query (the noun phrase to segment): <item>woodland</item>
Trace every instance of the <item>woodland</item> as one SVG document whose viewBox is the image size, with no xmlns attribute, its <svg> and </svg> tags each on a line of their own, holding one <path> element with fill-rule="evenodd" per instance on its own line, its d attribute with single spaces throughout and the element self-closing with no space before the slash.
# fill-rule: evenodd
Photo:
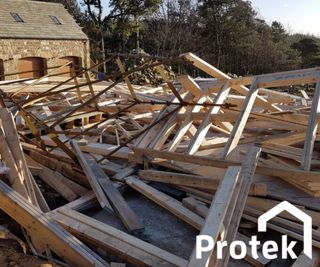
<svg viewBox="0 0 320 267">
<path fill-rule="evenodd" d="M 176 57 L 185 52 L 191 52 L 196 54 L 213 65 L 227 73 L 241 75 L 253 75 L 294 69 L 315 67 L 320 65 L 320 38 L 310 34 L 291 33 L 278 21 L 267 23 L 255 10 L 251 2 L 244 0 L 109 0 L 51 0 L 51 2 L 58 2 L 63 4 L 74 17 L 90 39 L 91 47 L 91 56 L 94 61 L 105 59 L 110 53 L 121 53 L 144 52 L 152 56 L 169 57 Z M 177 68 L 175 72 L 183 72 L 183 68 Z"/>
</svg>

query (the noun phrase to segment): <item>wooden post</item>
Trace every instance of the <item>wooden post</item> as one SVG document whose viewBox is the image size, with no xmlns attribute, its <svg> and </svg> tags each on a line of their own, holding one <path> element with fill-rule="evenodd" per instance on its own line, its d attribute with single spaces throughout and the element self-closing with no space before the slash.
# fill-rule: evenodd
<svg viewBox="0 0 320 267">
<path fill-rule="evenodd" d="M 225 146 L 221 156 L 221 158 L 225 159 L 233 150 L 237 145 L 240 139 L 245 126 L 255 101 L 258 94 L 258 90 L 257 86 L 258 80 L 255 80 L 252 84 L 238 117 L 237 120 L 226 145 Z"/>
<path fill-rule="evenodd" d="M 304 149 L 301 164 L 301 169 L 308 171 L 310 170 L 311 164 L 314 145 L 314 144 L 316 137 L 318 126 L 318 122 L 320 111 L 320 81 L 318 81 L 315 89 L 315 93 L 313 98 L 312 107 L 309 117 L 309 123 L 307 129 L 304 145 Z"/>
</svg>

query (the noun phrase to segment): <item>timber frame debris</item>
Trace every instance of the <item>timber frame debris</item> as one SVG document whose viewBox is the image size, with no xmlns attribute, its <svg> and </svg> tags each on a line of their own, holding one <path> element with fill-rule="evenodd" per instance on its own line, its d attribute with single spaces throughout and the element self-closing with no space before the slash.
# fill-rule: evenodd
<svg viewBox="0 0 320 267">
<path fill-rule="evenodd" d="M 71 68 L 70 77 L 63 77 L 55 70 L 40 78 L 0 82 L 0 148 L 1 160 L 9 170 L 4 174 L 0 174 L 0 208 L 24 228 L 25 236 L 34 252 L 52 259 L 51 251 L 69 266 L 117 266 L 98 255 L 97 248 L 117 257 L 121 262 L 139 266 L 228 266 L 229 256 L 225 251 L 224 260 L 216 260 L 214 250 L 200 260 L 195 258 L 194 250 L 187 259 L 139 239 L 145 227 L 137 211 L 131 208 L 122 193 L 130 187 L 201 233 L 213 236 L 214 240 L 247 239 L 239 230 L 243 227 L 255 227 L 258 217 L 281 201 L 286 200 L 302 207 L 314 219 L 313 240 L 314 255 L 319 259 L 320 239 L 320 177 L 319 134 L 318 124 L 320 108 L 320 67 L 246 77 L 231 77 L 192 53 L 186 53 L 175 59 L 150 58 L 142 65 L 127 71 L 118 54 L 104 61 L 77 72 Z M 270 220 L 269 228 L 301 241 L 303 236 L 301 225 L 289 214 Z M 211 77 L 205 86 L 187 74 L 177 76 L 175 82 L 167 75 L 165 64 L 170 63 L 189 64 Z M 130 83 L 130 74 L 149 68 L 159 73 L 165 83 L 158 86 L 138 86 Z M 99 208 L 120 219 L 124 231 L 85 215 L 83 212 L 98 204 Z M 67 203 L 52 210 L 39 186 L 39 179 L 57 192 Z M 103 74 L 103 80 L 98 80 L 96 70 L 99 65 L 114 62 L 119 69 L 116 75 Z M 315 84 L 313 93 L 290 94 L 282 91 L 289 86 L 299 86 L 306 84 Z M 182 193 L 184 197 L 175 196 L 154 186 L 153 183 L 161 183 Z M 270 262 L 262 258 L 256 259 L 248 253 L 245 259 L 254 266 L 265 266 Z M 306 260 L 302 253 L 294 265 L 298 267 Z M 318 266 L 315 259 L 309 266 Z"/>
</svg>

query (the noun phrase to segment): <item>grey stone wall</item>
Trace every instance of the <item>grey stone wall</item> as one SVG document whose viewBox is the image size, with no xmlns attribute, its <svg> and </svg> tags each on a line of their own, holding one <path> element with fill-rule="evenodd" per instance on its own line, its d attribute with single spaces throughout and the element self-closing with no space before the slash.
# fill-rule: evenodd
<svg viewBox="0 0 320 267">
<path fill-rule="evenodd" d="M 26 57 L 41 57 L 46 59 L 48 68 L 52 67 L 59 66 L 59 58 L 67 56 L 74 56 L 82 58 L 82 66 L 86 67 L 90 66 L 90 57 L 89 40 L 39 40 L 17 39 L 0 39 L 0 60 L 3 60 L 5 74 L 9 74 L 18 72 L 18 59 Z M 18 75 L 12 75 L 5 78 L 7 80 L 18 79 Z"/>
</svg>

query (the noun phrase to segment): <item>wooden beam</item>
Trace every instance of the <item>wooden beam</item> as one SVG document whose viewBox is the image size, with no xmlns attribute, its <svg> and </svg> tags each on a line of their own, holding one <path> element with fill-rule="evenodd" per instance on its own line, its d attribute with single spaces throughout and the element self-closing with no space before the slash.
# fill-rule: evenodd
<svg viewBox="0 0 320 267">
<path fill-rule="evenodd" d="M 191 53 L 186 53 L 188 54 L 182 54 L 181 57 L 183 57 L 190 61 L 193 65 L 208 74 L 218 79 L 219 80 L 225 81 L 232 80 L 229 76 L 224 73 L 211 65 L 195 55 Z M 258 104 L 263 107 L 272 111 L 281 111 L 281 109 L 276 107 L 276 106 L 269 103 L 264 99 L 258 95 L 257 100 L 257 104 Z M 238 85 L 235 83 L 229 83 L 229 86 L 236 90 L 240 93 L 244 95 L 247 95 L 249 89 L 242 85 Z M 252 82 L 252 78 L 249 83 L 250 85 Z"/>
<path fill-rule="evenodd" d="M 190 111 L 190 107 L 182 107 L 173 114 L 171 116 L 160 129 L 155 137 L 149 145 L 148 147 L 154 149 L 158 149 L 159 151 L 177 125 L 177 120 L 176 118 L 177 114 L 182 114 L 187 113 Z M 193 99 L 195 97 L 190 93 L 183 95 L 182 97 L 183 101 L 187 101 L 187 102 Z"/>
<path fill-rule="evenodd" d="M 135 237 L 101 222 L 75 211 L 68 209 L 61 209 L 58 213 L 52 214 L 52 217 L 64 227 L 75 235 L 94 246 L 100 247 L 123 260 L 137 266 L 146 266 L 153 267 L 157 266 L 170 267 L 186 267 L 187 263 L 186 260 L 174 255 L 151 244 L 143 241 Z"/>
<path fill-rule="evenodd" d="M 175 135 L 175 136 L 171 142 L 170 146 L 168 149 L 168 151 L 175 151 L 182 139 L 185 135 L 191 128 L 193 126 L 193 122 L 192 113 L 197 112 L 198 112 L 201 110 L 201 106 L 196 106 L 191 109 L 191 112 L 179 113 L 176 118 L 178 118 L 179 115 L 185 115 L 184 121 L 181 124 L 179 129 Z M 207 99 L 205 96 L 199 99 L 198 102 L 200 104 L 204 103 Z"/>
<path fill-rule="evenodd" d="M 76 193 L 69 188 L 64 182 L 65 177 L 59 173 L 55 172 L 48 168 L 38 163 L 28 156 L 26 158 L 28 163 L 36 166 L 42 169 L 41 170 L 38 174 L 38 177 L 42 180 L 61 195 L 64 199 L 68 200 L 69 202 L 74 200 L 78 197 Z"/>
<path fill-rule="evenodd" d="M 236 166 L 241 165 L 241 162 L 230 160 L 217 159 L 204 156 L 198 156 L 188 155 L 172 152 L 161 151 L 151 150 L 145 149 L 133 148 L 134 152 L 134 156 L 130 156 L 130 160 L 139 163 L 143 163 L 143 159 L 148 160 L 148 157 L 155 158 L 159 158 L 172 161 L 182 162 L 199 165 L 221 168 L 226 168 L 230 166 Z M 314 172 L 295 169 L 283 167 L 282 168 L 276 167 L 270 167 L 266 166 L 258 165 L 256 171 L 258 174 L 267 175 L 275 177 L 286 178 L 294 180 L 302 180 L 315 181 L 315 182 L 319 181 L 320 175 L 318 172 Z M 149 160 L 150 161 L 156 163 L 153 159 Z"/>
<path fill-rule="evenodd" d="M 5 136 L 0 126 L 0 153 L 4 161 L 9 169 L 8 174 L 9 181 L 13 189 L 17 191 L 19 193 L 31 203 L 31 200 L 27 191 L 27 187 L 25 179 L 25 177 L 23 177 L 19 171 L 14 158 L 5 138 Z"/>
<path fill-rule="evenodd" d="M 216 177 L 206 177 L 194 175 L 178 173 L 160 171 L 150 170 L 140 170 L 138 173 L 140 178 L 144 180 L 153 181 L 178 185 L 187 186 L 205 189 L 211 190 L 215 190 L 218 186 L 220 179 Z"/>
<path fill-rule="evenodd" d="M 103 201 L 103 205 L 107 196 L 108 201 L 125 226 L 129 233 L 142 230 L 144 228 L 136 215 L 129 206 L 124 199 L 120 193 L 113 185 L 109 178 L 104 172 L 99 165 L 94 159 L 86 159 L 84 155 L 81 151 L 78 145 L 74 140 L 71 143 L 74 149 L 80 163 L 89 180 L 93 184 L 93 189 L 97 195 L 98 200 Z"/>
<path fill-rule="evenodd" d="M 112 208 L 98 181 L 96 175 L 94 171 L 91 167 L 84 155 L 81 151 L 76 141 L 75 142 L 74 140 L 70 143 L 73 149 L 82 168 L 85 173 L 92 188 L 97 198 L 99 203 L 102 208 L 107 210 L 108 211 L 112 210 Z"/>
<path fill-rule="evenodd" d="M 238 180 L 241 167 L 229 167 L 226 172 L 224 177 L 221 182 L 210 207 L 208 215 L 203 226 L 201 230 L 200 235 L 210 235 L 213 239 L 215 245 L 218 240 L 220 234 L 223 230 L 223 221 L 227 212 L 228 206 L 230 205 L 232 198 L 234 190 L 235 191 Z M 204 252 L 201 259 L 196 259 L 196 249 L 194 248 L 193 252 L 192 252 L 188 266 L 191 267 L 204 267 L 209 265 L 211 260 L 211 256 L 214 248 L 209 252 Z"/>
<path fill-rule="evenodd" d="M 195 135 L 191 140 L 188 148 L 188 152 L 186 152 L 190 155 L 194 154 L 198 150 L 201 145 L 202 142 L 205 138 L 209 130 L 212 123 L 211 120 L 211 116 L 215 114 L 218 114 L 221 108 L 221 106 L 211 106 L 205 117 L 199 126 Z M 223 104 L 228 95 L 231 88 L 227 82 L 219 92 L 217 96 L 216 96 L 214 100 L 214 104 Z"/>
<path fill-rule="evenodd" d="M 173 83 L 165 72 L 165 68 L 164 65 L 159 65 L 155 67 L 155 68 L 162 78 L 167 84 L 169 88 L 172 92 L 176 98 L 180 103 L 182 103 L 184 102 L 181 96 L 175 87 Z"/>
<path fill-rule="evenodd" d="M 246 98 L 242 108 L 240 112 L 236 122 L 230 135 L 227 143 L 225 146 L 221 156 L 221 158 L 225 159 L 234 149 L 237 145 L 240 139 L 246 123 L 249 117 L 254 104 L 255 100 L 258 95 L 257 80 L 255 80 L 252 84 Z"/>
<path fill-rule="evenodd" d="M 90 187 L 90 185 L 85 175 L 73 169 L 72 165 L 70 165 L 62 161 L 60 161 L 53 157 L 49 157 L 48 155 L 45 155 L 34 150 L 29 150 L 28 153 L 31 158 L 41 164 L 51 169 L 52 170 L 57 171 L 59 172 L 73 181 L 84 186 L 88 188 Z"/>
<path fill-rule="evenodd" d="M 0 208 L 27 230 L 32 236 L 36 237 L 46 246 L 58 255 L 62 259 L 71 265 L 80 267 L 85 266 L 107 266 L 107 263 L 82 243 L 45 216 L 42 212 L 32 205 L 27 202 L 22 196 L 14 191 L 3 182 L 0 180 Z"/>
<path fill-rule="evenodd" d="M 85 211 L 91 208 L 94 208 L 99 207 L 99 204 L 93 191 L 90 191 L 83 196 L 75 200 L 57 208 L 45 214 L 51 216 L 51 214 L 56 213 L 60 210 L 63 209 L 71 209 L 76 211 L 81 212 Z"/>
<path fill-rule="evenodd" d="M 106 176 L 100 167 L 99 172 L 101 175 L 98 180 L 100 185 L 107 196 L 114 210 L 117 214 L 130 234 L 133 233 L 143 231 L 144 227 L 137 216 L 126 202 L 118 190 L 114 186 L 111 181 L 107 178 L 103 180 L 103 174 L 105 178 Z M 96 170 L 98 170 L 98 164 L 95 164 L 91 167 L 96 167 Z"/>
<path fill-rule="evenodd" d="M 246 206 L 249 207 L 265 212 L 266 212 L 274 207 L 279 204 L 280 204 L 281 201 L 279 201 L 268 199 L 261 198 L 249 196 L 246 203 Z M 312 222 L 314 226 L 319 226 L 320 224 L 320 213 L 316 211 L 314 211 L 307 209 L 303 209 L 303 207 L 298 207 L 301 209 L 311 217 L 312 217 Z M 299 221 L 296 217 L 288 213 L 282 213 L 280 216 L 289 220 L 295 221 Z"/>
<path fill-rule="evenodd" d="M 308 171 L 311 167 L 312 156 L 313 152 L 314 144 L 316 138 L 318 126 L 318 120 L 320 112 L 320 81 L 318 81 L 315 89 L 315 93 L 313 98 L 312 107 L 309 117 L 309 123 L 307 129 L 304 145 L 304 150 L 301 163 L 301 169 Z"/>
<path fill-rule="evenodd" d="M 29 197 L 32 203 L 39 207 L 32 183 L 29 171 L 27 168 L 27 164 L 24 158 L 21 146 L 20 146 L 18 134 L 17 133 L 12 115 L 8 109 L 2 108 L 0 111 L 0 117 L 3 130 L 8 147 L 11 151 L 13 158 L 17 165 L 17 169 L 21 176 L 24 177 L 26 189 Z"/>
<path fill-rule="evenodd" d="M 231 218 L 229 225 L 223 224 L 227 231 L 225 239 L 230 243 L 235 240 L 238 230 L 246 202 L 253 179 L 258 161 L 259 155 L 260 157 L 261 148 L 253 147 L 249 151 L 241 167 L 240 178 L 242 182 L 238 197 L 236 198 L 236 202 L 234 210 L 230 215 L 229 218 Z M 212 261 L 215 267 L 227 267 L 230 257 L 229 250 L 223 250 L 223 256 L 221 260 L 213 258 Z"/>
<path fill-rule="evenodd" d="M 199 230 L 201 229 L 204 220 L 199 216 L 186 208 L 182 204 L 182 203 L 171 197 L 157 190 L 146 184 L 142 181 L 138 179 L 133 176 L 131 176 L 125 179 L 127 184 L 131 187 L 139 192 L 165 209 L 171 212 L 179 218 Z"/>
<path fill-rule="evenodd" d="M 202 90 L 196 82 L 188 75 L 180 75 L 182 76 L 177 76 L 176 78 L 181 84 L 184 89 L 189 91 L 190 92 L 195 96 L 201 96 L 203 95 L 203 91 Z"/>
<path fill-rule="evenodd" d="M 129 76 L 125 76 L 124 80 L 128 88 L 133 99 L 137 99 L 137 97 L 135 93 L 134 89 L 129 79 Z M 121 61 L 119 57 L 117 58 L 116 59 L 116 64 L 117 64 L 119 69 L 122 74 L 124 74 L 126 71 L 124 66 Z"/>
<path fill-rule="evenodd" d="M 287 220 L 282 218 L 276 217 L 275 217 L 268 222 L 268 228 L 272 229 L 280 233 L 282 233 L 300 241 L 303 241 L 303 226 L 300 221 L 299 223 L 298 223 Z M 243 214 L 243 218 L 256 223 L 258 222 L 258 217 L 264 214 L 264 212 L 248 207 L 246 207 L 244 212 Z M 320 234 L 318 230 L 313 229 L 312 232 L 313 237 L 312 244 L 315 247 L 320 248 Z M 294 230 L 289 230 L 289 229 L 293 229 Z"/>
<path fill-rule="evenodd" d="M 209 208 L 201 202 L 192 197 L 188 197 L 188 198 L 183 199 L 183 204 L 189 209 L 193 211 L 202 217 L 206 218 L 208 214 L 209 210 Z M 244 259 L 245 260 L 251 264 L 256 267 L 263 267 L 268 264 L 271 260 L 266 259 L 261 252 L 258 252 L 259 257 L 256 260 L 253 256 L 250 249 L 247 245 L 247 253 Z M 240 233 L 238 232 L 235 239 L 233 240 L 241 240 L 246 242 L 244 243 L 248 244 L 248 238 Z"/>
</svg>

